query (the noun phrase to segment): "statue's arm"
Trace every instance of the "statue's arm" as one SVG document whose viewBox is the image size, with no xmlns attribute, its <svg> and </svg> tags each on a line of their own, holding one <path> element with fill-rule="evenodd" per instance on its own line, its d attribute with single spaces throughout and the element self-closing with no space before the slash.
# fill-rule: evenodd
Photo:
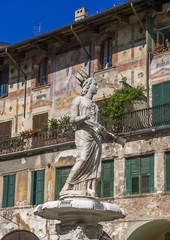
<svg viewBox="0 0 170 240">
<path fill-rule="evenodd" d="M 71 122 L 75 123 L 76 124 L 83 122 L 88 119 L 91 117 L 87 114 L 87 115 L 80 116 L 80 109 L 79 111 L 81 99 L 80 98 L 76 98 L 73 102 L 71 109 Z"/>
</svg>

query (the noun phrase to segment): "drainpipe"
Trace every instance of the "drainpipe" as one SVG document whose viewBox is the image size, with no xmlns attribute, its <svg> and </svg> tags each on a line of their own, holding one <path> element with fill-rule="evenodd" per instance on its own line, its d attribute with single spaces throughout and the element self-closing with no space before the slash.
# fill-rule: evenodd
<svg viewBox="0 0 170 240">
<path fill-rule="evenodd" d="M 25 82 L 25 87 L 24 102 L 24 119 L 26 116 L 26 96 L 27 82 L 27 75 L 20 67 L 8 52 L 6 47 L 5 49 L 5 53 L 12 61 L 19 70 L 24 74 Z"/>
<path fill-rule="evenodd" d="M 72 25 L 70 25 L 70 28 L 73 34 L 77 40 L 81 47 L 81 49 L 82 47 L 87 56 L 89 61 L 89 77 L 91 73 L 91 61 L 92 57 L 91 56 L 87 51 L 83 45 L 80 39 L 76 33 L 73 29 Z"/>
<path fill-rule="evenodd" d="M 133 11 L 139 22 L 144 31 L 146 31 L 146 29 L 142 22 L 137 14 L 136 10 L 133 5 L 133 3 L 131 3 L 131 7 Z"/>
</svg>

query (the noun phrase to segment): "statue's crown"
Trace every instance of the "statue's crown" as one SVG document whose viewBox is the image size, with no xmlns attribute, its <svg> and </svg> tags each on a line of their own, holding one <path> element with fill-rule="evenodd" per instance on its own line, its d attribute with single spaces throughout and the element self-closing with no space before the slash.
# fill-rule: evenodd
<svg viewBox="0 0 170 240">
<path fill-rule="evenodd" d="M 75 76 L 79 82 L 79 84 L 81 87 L 82 89 L 84 86 L 85 81 L 89 78 L 89 75 L 83 71 L 82 73 L 78 72 L 78 74 L 81 76 L 79 77 Z"/>
</svg>

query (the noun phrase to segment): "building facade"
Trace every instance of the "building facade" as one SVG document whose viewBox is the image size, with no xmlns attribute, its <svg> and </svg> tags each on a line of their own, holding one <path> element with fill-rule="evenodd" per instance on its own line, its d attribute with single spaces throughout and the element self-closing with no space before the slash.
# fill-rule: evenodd
<svg viewBox="0 0 170 240">
<path fill-rule="evenodd" d="M 143 86 L 146 90 L 146 104 L 137 104 L 137 108 L 133 106 L 130 113 L 125 114 L 123 127 L 118 134 L 125 137 L 127 141 L 124 147 L 112 141 L 103 142 L 102 163 L 101 177 L 98 190 L 101 200 L 118 204 L 126 213 L 126 218 L 112 222 L 102 223 L 105 232 L 111 239 L 122 240 L 148 239 L 161 240 L 170 240 L 170 48 L 169 44 L 170 38 L 170 3 L 166 1 L 153 1 L 135 0 L 130 2 L 126 2 L 88 17 L 86 8 L 79 8 L 75 14 L 75 22 L 62 27 L 12 45 L 2 45 L 0 49 L 0 239 L 4 240 L 35 239 L 57 239 L 56 228 L 57 221 L 42 219 L 34 214 L 36 205 L 59 198 L 59 193 L 76 159 L 76 151 L 74 143 L 74 134 L 71 127 L 66 132 L 40 131 L 47 120 L 55 123 L 54 119 L 60 119 L 64 116 L 69 116 L 72 101 L 81 91 L 77 78 L 84 76 L 95 76 L 99 89 L 93 101 L 100 102 L 104 95 L 108 97 L 113 94 L 115 89 L 128 84 L 132 87 Z"/>
</svg>

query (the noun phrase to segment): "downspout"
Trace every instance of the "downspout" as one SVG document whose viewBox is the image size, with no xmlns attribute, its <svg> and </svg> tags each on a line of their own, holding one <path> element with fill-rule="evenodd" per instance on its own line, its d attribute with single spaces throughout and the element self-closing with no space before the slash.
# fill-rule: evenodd
<svg viewBox="0 0 170 240">
<path fill-rule="evenodd" d="M 131 7 L 133 11 L 139 22 L 144 31 L 146 32 L 146 29 L 142 22 L 137 14 L 135 7 L 134 9 L 133 3 L 131 3 Z"/>
<path fill-rule="evenodd" d="M 80 39 L 76 33 L 73 29 L 72 25 L 70 25 L 70 28 L 73 34 L 77 40 L 81 47 L 81 49 L 82 47 L 87 56 L 89 61 L 89 77 L 91 74 L 91 61 L 92 57 L 91 56 L 87 51 L 83 45 Z"/>
<path fill-rule="evenodd" d="M 150 54 L 147 49 L 146 56 L 146 79 L 147 95 L 147 108 L 149 108 L 149 70 L 150 58 Z M 131 7 L 140 24 L 142 28 L 145 32 L 145 36 L 146 34 L 146 29 L 141 20 L 137 14 L 137 13 L 133 5 L 133 3 L 131 3 Z"/>
<path fill-rule="evenodd" d="M 26 116 L 26 96 L 27 82 L 27 75 L 20 67 L 8 52 L 6 47 L 5 49 L 5 53 L 12 61 L 19 70 L 24 74 L 25 82 L 25 87 L 24 102 L 24 119 Z"/>
</svg>

